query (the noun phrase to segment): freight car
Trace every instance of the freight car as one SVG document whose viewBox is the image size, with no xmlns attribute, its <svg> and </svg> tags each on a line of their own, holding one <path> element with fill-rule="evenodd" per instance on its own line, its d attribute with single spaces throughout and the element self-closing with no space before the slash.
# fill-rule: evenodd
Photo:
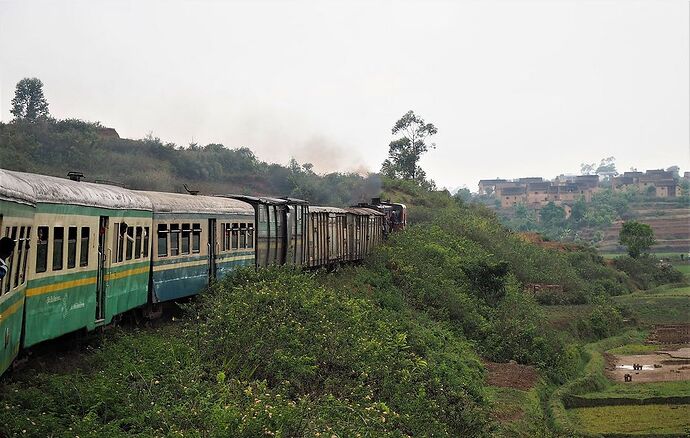
<svg viewBox="0 0 690 438">
<path fill-rule="evenodd" d="M 216 197 L 130 190 L 114 186 L 19 172 L 0 169 L 0 236 L 8 236 L 16 242 L 15 251 L 7 261 L 9 272 L 0 283 L 0 373 L 4 372 L 21 349 L 74 331 L 91 330 L 110 323 L 121 314 L 137 308 L 152 316 L 160 312 L 161 303 L 197 294 L 213 281 L 241 266 L 253 265 L 259 268 L 272 265 L 319 268 L 363 259 L 380 243 L 391 224 L 392 209 L 374 205 L 344 209 L 314 206 L 297 199 L 229 195 Z M 403 206 L 398 218 L 405 219 Z"/>
</svg>

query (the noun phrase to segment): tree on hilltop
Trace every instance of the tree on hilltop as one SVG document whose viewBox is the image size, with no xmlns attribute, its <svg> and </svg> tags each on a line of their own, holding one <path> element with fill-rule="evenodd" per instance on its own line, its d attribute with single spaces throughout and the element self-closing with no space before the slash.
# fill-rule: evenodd
<svg viewBox="0 0 690 438">
<path fill-rule="evenodd" d="M 43 84 L 41 80 L 37 78 L 24 78 L 17 83 L 15 91 L 15 96 L 12 101 L 12 107 L 11 112 L 16 120 L 34 122 L 41 119 L 46 119 L 50 117 L 48 107 L 48 103 L 43 94 Z"/>
<path fill-rule="evenodd" d="M 389 144 L 389 158 L 383 162 L 381 172 L 386 176 L 416 181 L 421 184 L 426 182 L 426 174 L 418 164 L 422 154 L 435 147 L 435 143 L 427 144 L 427 139 L 437 133 L 437 128 L 431 123 L 427 123 L 412 111 L 408 111 L 395 124 L 392 129 L 392 135 L 402 134 L 401 138 L 396 139 Z"/>
</svg>

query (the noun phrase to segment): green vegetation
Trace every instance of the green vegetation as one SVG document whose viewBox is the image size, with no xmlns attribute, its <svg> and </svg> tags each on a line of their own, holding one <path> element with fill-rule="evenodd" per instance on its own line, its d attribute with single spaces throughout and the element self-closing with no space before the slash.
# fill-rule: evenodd
<svg viewBox="0 0 690 438">
<path fill-rule="evenodd" d="M 491 415 L 498 420 L 497 430 L 494 436 L 507 437 L 529 437 L 550 436 L 547 420 L 542 409 L 539 387 L 526 391 L 511 388 L 489 387 L 488 392 L 489 400 L 495 408 Z"/>
<path fill-rule="evenodd" d="M 657 259 L 649 256 L 641 256 L 637 258 L 633 258 L 628 256 L 622 256 L 614 259 L 614 266 L 621 271 L 626 273 L 637 289 L 650 289 L 664 284 L 675 283 L 679 283 L 684 281 L 684 275 L 674 267 L 671 263 L 661 262 Z"/>
<path fill-rule="evenodd" d="M 76 352 L 46 368 L 37 367 L 8 376 L 0 383 L 1 435 L 56 436 L 334 436 L 547 436 L 553 433 L 572 435 L 581 417 L 565 410 L 570 397 L 601 393 L 625 397 L 624 390 L 605 378 L 603 352 L 623 345 L 640 344 L 646 333 L 634 330 L 621 335 L 625 320 L 645 319 L 639 307 L 645 296 L 657 300 L 652 311 L 660 314 L 668 299 L 687 298 L 687 287 L 672 289 L 666 286 L 631 294 L 632 277 L 607 265 L 593 250 L 572 248 L 563 252 L 531 244 L 502 226 L 491 210 L 450 197 L 447 192 L 430 192 L 413 181 L 385 180 L 385 191 L 391 198 L 410 204 L 413 227 L 395 234 L 362 265 L 344 267 L 334 273 L 302 272 L 289 269 L 244 270 L 217 283 L 184 307 L 182 319 L 153 330 L 118 329 L 91 343 L 83 354 Z M 536 387 L 524 390 L 488 387 L 480 357 L 498 362 L 514 361 L 535 366 L 541 379 Z M 524 285 L 532 283 L 558 284 L 563 290 L 538 297 L 524 292 Z M 683 393 L 683 386 L 661 385 L 647 392 Z M 547 306 L 543 303 L 581 303 L 574 306 Z"/>
<path fill-rule="evenodd" d="M 12 109 L 10 111 L 17 121 L 21 121 L 31 123 L 41 120 L 45 120 L 50 117 L 47 100 L 45 99 L 43 91 L 43 84 L 41 80 L 37 78 L 25 78 L 16 83 L 15 96 L 12 101 Z"/>
<path fill-rule="evenodd" d="M 631 258 L 638 258 L 642 253 L 646 253 L 655 243 L 654 234 L 652 229 L 649 225 L 634 221 L 626 221 L 622 227 L 619 236 L 621 245 L 628 247 L 628 253 Z"/>
<path fill-rule="evenodd" d="M 418 164 L 421 157 L 430 148 L 436 148 L 434 143 L 427 145 L 426 140 L 438 132 L 436 127 L 431 123 L 427 123 L 412 111 L 408 111 L 396 122 L 391 131 L 393 135 L 401 134 L 401 137 L 389 143 L 389 158 L 382 163 L 381 173 L 392 179 L 397 178 L 414 182 L 425 188 L 434 189 L 435 185 L 433 180 L 427 180 L 425 171 Z"/>
<path fill-rule="evenodd" d="M 653 397 L 690 397 L 690 381 L 671 381 L 667 382 L 651 382 L 640 384 L 635 384 L 616 382 L 602 390 L 581 395 L 581 397 L 589 399 L 613 399 L 617 398 L 636 399 L 645 399 Z M 635 352 L 630 353 L 615 353 L 618 354 L 640 354 Z M 613 350 L 608 351 L 613 353 Z"/>
<path fill-rule="evenodd" d="M 227 193 L 280 195 L 308 199 L 314 204 L 352 205 L 379 194 L 381 189 L 380 176 L 373 174 L 362 176 L 356 173 L 336 173 L 317 175 L 308 162 L 300 166 L 294 159 L 286 166 L 261 162 L 248 147 L 229 149 L 220 144 L 210 144 L 203 146 L 193 143 L 186 147 L 164 142 L 153 136 L 138 140 L 119 138 L 98 123 L 91 123 L 73 119 L 60 120 L 42 119 L 32 123 L 21 121 L 6 124 L 0 122 L 0 161 L 6 169 L 65 177 L 68 171 L 82 171 L 90 181 L 98 179 L 120 183 L 130 188 L 184 193 L 183 183 L 206 194 Z"/>
<path fill-rule="evenodd" d="M 665 435 L 672 437 L 684 435 L 690 432 L 687 419 L 690 418 L 690 405 L 648 405 L 638 406 L 609 406 L 582 408 L 578 408 L 570 410 L 573 421 L 580 426 L 580 430 L 592 434 L 614 434 Z"/>
<path fill-rule="evenodd" d="M 645 354 L 652 353 L 658 350 L 663 350 L 663 347 L 659 345 L 636 343 L 631 343 L 614 348 L 608 351 L 608 353 L 619 355 L 628 355 Z"/>
</svg>

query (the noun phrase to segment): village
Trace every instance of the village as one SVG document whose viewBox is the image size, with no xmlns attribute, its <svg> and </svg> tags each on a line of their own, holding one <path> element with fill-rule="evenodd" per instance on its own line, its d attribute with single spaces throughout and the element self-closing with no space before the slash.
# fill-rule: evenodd
<svg viewBox="0 0 690 438">
<path fill-rule="evenodd" d="M 573 204 L 580 199 L 590 203 L 594 194 L 608 188 L 619 192 L 630 191 L 636 191 L 640 194 L 652 198 L 675 198 L 684 194 L 682 180 L 690 182 L 690 172 L 684 172 L 683 177 L 678 177 L 671 170 L 653 169 L 645 172 L 637 171 L 627 171 L 618 176 L 606 175 L 602 178 L 599 174 L 587 175 L 560 175 L 552 180 L 547 180 L 541 177 L 524 177 L 511 180 L 498 178 L 494 179 L 483 179 L 479 181 L 478 192 L 479 196 L 493 197 L 497 201 L 495 205 L 503 209 L 509 209 L 522 204 L 529 209 L 538 212 L 545 206 L 551 202 L 564 209 L 567 217 L 571 214 Z"/>
</svg>

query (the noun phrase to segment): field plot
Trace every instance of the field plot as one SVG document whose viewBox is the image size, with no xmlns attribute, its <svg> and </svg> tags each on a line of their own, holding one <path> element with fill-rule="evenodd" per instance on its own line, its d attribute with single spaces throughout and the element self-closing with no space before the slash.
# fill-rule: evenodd
<svg viewBox="0 0 690 438">
<path fill-rule="evenodd" d="M 607 373 L 610 378 L 615 381 L 624 381 L 624 377 L 627 373 L 632 376 L 632 383 L 639 382 L 677 381 L 690 380 L 690 358 L 683 357 L 690 349 L 686 348 L 676 352 L 661 352 L 650 354 L 626 355 L 610 355 L 608 356 L 613 362 Z M 642 366 L 642 369 L 634 370 L 633 367 L 634 363 Z"/>
<path fill-rule="evenodd" d="M 637 435 L 672 436 L 684 436 L 690 429 L 690 405 L 684 404 L 682 405 L 643 405 L 621 406 L 607 406 L 569 409 L 569 414 L 573 423 L 579 425 L 582 431 L 587 433 L 619 436 L 623 434 Z"/>
<path fill-rule="evenodd" d="M 675 287 L 664 286 L 648 291 L 641 291 L 626 295 L 614 297 L 614 301 L 618 304 L 624 305 L 630 308 L 637 316 L 641 324 L 680 324 L 689 322 L 690 314 L 690 286 L 679 286 Z"/>
</svg>

